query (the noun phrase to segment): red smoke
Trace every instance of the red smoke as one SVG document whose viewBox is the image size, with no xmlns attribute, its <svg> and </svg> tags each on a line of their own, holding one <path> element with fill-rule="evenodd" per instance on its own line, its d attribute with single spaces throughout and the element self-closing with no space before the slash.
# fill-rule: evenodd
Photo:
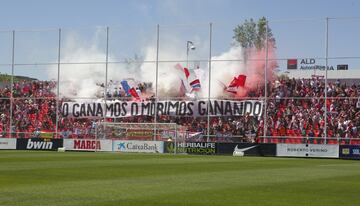
<svg viewBox="0 0 360 206">
<path fill-rule="evenodd" d="M 247 77 L 245 87 L 242 88 L 240 87 L 235 97 L 246 97 L 249 91 L 264 88 L 265 78 L 266 48 L 259 50 L 255 48 L 251 48 L 246 50 L 247 57 L 246 58 L 246 65 L 245 74 Z M 269 43 L 268 47 L 267 66 L 267 81 L 270 82 L 274 81 L 275 77 L 275 70 L 278 64 L 277 65 L 275 50 L 273 43 Z M 264 91 L 262 91 L 262 95 L 264 95 Z"/>
</svg>

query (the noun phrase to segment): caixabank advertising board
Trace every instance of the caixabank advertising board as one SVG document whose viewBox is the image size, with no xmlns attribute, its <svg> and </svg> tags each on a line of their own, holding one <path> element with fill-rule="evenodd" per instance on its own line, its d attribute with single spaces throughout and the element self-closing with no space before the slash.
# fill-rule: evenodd
<svg viewBox="0 0 360 206">
<path fill-rule="evenodd" d="M 151 153 L 163 153 L 164 151 L 164 142 L 160 141 L 142 141 L 122 140 L 114 140 L 113 143 L 113 151 L 118 152 L 132 152 Z"/>
</svg>

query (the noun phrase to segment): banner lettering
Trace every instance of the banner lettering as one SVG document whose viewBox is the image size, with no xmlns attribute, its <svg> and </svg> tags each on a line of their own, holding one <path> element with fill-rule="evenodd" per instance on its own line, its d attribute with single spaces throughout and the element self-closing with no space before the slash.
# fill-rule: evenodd
<svg viewBox="0 0 360 206">
<path fill-rule="evenodd" d="M 161 101 L 157 102 L 157 107 L 155 102 L 151 101 L 138 102 L 132 101 L 107 101 L 105 106 L 105 102 L 63 102 L 61 108 L 61 113 L 63 117 L 78 118 L 101 118 L 105 117 L 112 118 L 119 118 L 133 116 L 153 116 L 157 110 L 158 115 L 175 116 L 205 116 L 209 113 L 210 116 L 242 116 L 246 115 L 258 117 L 262 115 L 263 109 L 263 102 L 256 100 L 235 101 L 225 100 L 212 100 L 209 105 L 207 101 Z"/>
</svg>

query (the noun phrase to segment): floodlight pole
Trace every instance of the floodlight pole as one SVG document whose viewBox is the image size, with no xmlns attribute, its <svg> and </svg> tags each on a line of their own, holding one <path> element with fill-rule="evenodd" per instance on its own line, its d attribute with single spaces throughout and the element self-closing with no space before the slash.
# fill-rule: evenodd
<svg viewBox="0 0 360 206">
<path fill-rule="evenodd" d="M 58 50 L 57 69 L 57 86 L 56 103 L 56 124 L 55 133 L 56 137 L 58 136 L 59 120 L 59 107 L 60 89 L 60 75 L 61 57 L 61 28 L 59 28 L 58 33 Z M 59 136 L 60 138 L 60 135 Z"/>
<path fill-rule="evenodd" d="M 192 41 L 187 41 L 186 46 L 187 50 L 186 57 L 186 68 L 189 69 L 188 65 L 188 61 L 190 46 L 189 48 L 190 45 L 193 46 L 193 43 Z M 194 47 L 191 48 L 193 49 Z"/>
<path fill-rule="evenodd" d="M 268 100 L 267 95 L 268 97 L 267 90 L 268 90 L 267 87 L 268 80 L 267 82 L 268 61 L 268 25 L 268 21 L 266 21 L 266 32 L 265 30 L 266 35 L 265 48 L 266 53 L 265 60 L 265 64 L 264 81 L 264 93 L 265 97 L 264 106 L 264 113 L 263 130 L 263 137 L 264 135 L 263 143 L 267 142 L 265 141 L 267 137 L 267 102 Z"/>
<path fill-rule="evenodd" d="M 210 98 L 211 92 L 211 72 L 212 54 L 212 23 L 210 23 L 209 26 L 209 52 L 208 69 L 208 95 L 207 112 L 207 142 L 209 142 L 210 136 L 210 116 L 209 112 L 211 100 Z"/>
<path fill-rule="evenodd" d="M 10 123 L 9 127 L 10 126 L 9 130 L 10 134 L 10 138 L 12 138 L 12 132 L 13 114 L 13 91 L 14 75 L 15 57 L 15 30 L 13 30 L 12 33 L 12 57 L 11 70 L 11 74 L 10 83 L 11 81 L 10 90 L 11 90 L 10 97 Z"/>
<path fill-rule="evenodd" d="M 156 122 L 157 124 L 158 106 L 158 78 L 159 60 L 159 27 L 160 27 L 158 23 L 157 28 L 157 35 L 156 52 L 156 70 L 155 87 L 155 107 L 154 126 L 154 142 L 156 139 L 157 129 Z"/>
<path fill-rule="evenodd" d="M 328 32 L 329 26 L 329 19 L 327 16 L 326 21 L 325 46 L 325 82 L 324 93 L 325 91 L 324 97 L 325 95 L 324 107 L 325 111 L 324 112 L 325 115 L 324 120 L 324 133 L 325 137 L 324 144 L 327 144 L 327 93 L 328 75 L 328 36 L 329 30 Z"/>
<path fill-rule="evenodd" d="M 105 98 L 104 97 L 105 107 L 106 109 L 107 100 L 108 82 L 108 65 L 109 47 L 109 28 L 107 25 L 106 30 L 106 54 L 105 61 L 106 59 L 105 66 L 105 90 L 104 94 Z M 104 124 L 104 128 L 103 137 L 101 138 L 105 139 L 106 123 L 106 110 L 105 108 L 104 118 L 103 117 Z"/>
</svg>

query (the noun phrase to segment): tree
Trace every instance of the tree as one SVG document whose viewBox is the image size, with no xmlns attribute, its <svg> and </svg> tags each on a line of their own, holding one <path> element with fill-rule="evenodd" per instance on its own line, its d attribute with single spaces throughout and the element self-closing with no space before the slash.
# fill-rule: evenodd
<svg viewBox="0 0 360 206">
<path fill-rule="evenodd" d="M 261 17 L 256 23 L 252 18 L 249 20 L 245 20 L 244 24 L 239 25 L 233 30 L 234 32 L 233 40 L 234 39 L 236 44 L 241 44 L 239 45 L 243 48 L 255 48 L 258 50 L 265 48 L 266 42 L 266 31 L 267 29 L 268 41 L 269 42 L 273 43 L 271 45 L 275 47 L 275 38 L 274 38 L 270 28 L 266 29 L 267 23 L 267 21 L 265 17 Z"/>
</svg>

